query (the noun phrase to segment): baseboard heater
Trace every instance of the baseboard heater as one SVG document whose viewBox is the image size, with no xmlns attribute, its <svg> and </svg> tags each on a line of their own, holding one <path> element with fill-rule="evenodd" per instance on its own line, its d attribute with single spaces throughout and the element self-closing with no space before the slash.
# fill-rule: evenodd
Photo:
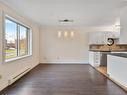
<svg viewBox="0 0 127 95">
<path fill-rule="evenodd" d="M 8 85 L 10 85 L 20 78 L 27 73 L 30 69 L 31 68 L 28 68 L 24 70 L 17 75 L 12 78 L 11 77 L 8 81 Z"/>
</svg>

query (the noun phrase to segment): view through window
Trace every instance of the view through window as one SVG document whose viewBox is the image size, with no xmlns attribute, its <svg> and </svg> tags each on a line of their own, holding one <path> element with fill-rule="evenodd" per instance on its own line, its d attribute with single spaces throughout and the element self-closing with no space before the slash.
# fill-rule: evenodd
<svg viewBox="0 0 127 95">
<path fill-rule="evenodd" d="M 20 42 L 20 55 L 22 56 L 27 54 L 28 52 L 27 48 L 28 50 L 28 32 L 27 28 L 26 28 L 22 26 L 20 26 L 20 39 L 19 37 L 20 41 L 19 44 Z"/>
<path fill-rule="evenodd" d="M 6 17 L 5 22 L 5 58 L 6 60 L 22 56 L 29 55 L 30 53 L 29 54 L 30 50 L 29 45 L 30 41 L 29 36 L 30 38 L 30 33 L 29 28 L 26 27 L 21 24 L 18 23 L 14 21 L 9 18 Z"/>
</svg>

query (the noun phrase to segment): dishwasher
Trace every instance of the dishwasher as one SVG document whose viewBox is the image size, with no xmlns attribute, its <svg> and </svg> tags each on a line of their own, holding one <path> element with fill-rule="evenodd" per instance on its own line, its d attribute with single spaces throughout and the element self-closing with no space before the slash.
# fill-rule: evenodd
<svg viewBox="0 0 127 95">
<path fill-rule="evenodd" d="M 107 67 L 107 53 L 109 52 L 100 52 L 100 66 L 103 67 Z"/>
</svg>

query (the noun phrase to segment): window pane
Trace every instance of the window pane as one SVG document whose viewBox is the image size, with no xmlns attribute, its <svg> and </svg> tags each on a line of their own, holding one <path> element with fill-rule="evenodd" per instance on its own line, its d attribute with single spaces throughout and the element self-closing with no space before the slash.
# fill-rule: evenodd
<svg viewBox="0 0 127 95">
<path fill-rule="evenodd" d="M 5 59 L 9 59 L 17 56 L 17 27 L 16 23 L 10 20 L 6 19 L 5 22 L 5 43 L 6 41 L 5 46 L 5 53 L 6 51 L 5 55 Z"/>
<path fill-rule="evenodd" d="M 27 47 L 28 39 L 27 34 L 28 32 L 26 27 L 20 26 L 20 43 L 19 41 L 20 47 L 20 56 L 27 55 L 28 53 L 28 45 Z"/>
</svg>

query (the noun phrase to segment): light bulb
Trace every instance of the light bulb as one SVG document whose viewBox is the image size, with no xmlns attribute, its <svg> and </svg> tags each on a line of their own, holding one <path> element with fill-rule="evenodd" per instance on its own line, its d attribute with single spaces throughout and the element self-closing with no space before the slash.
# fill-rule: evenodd
<svg viewBox="0 0 127 95">
<path fill-rule="evenodd" d="M 74 31 L 71 31 L 71 37 L 74 37 Z"/>
<path fill-rule="evenodd" d="M 60 31 L 58 31 L 58 38 L 61 38 L 62 34 L 62 32 Z"/>
<path fill-rule="evenodd" d="M 66 37 L 68 36 L 68 32 L 66 30 L 64 33 L 65 38 Z"/>
</svg>

